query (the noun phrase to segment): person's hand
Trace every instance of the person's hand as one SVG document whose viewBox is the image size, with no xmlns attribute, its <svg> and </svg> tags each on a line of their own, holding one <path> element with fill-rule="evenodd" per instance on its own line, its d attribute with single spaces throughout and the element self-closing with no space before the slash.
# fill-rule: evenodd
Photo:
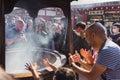
<svg viewBox="0 0 120 80">
<path fill-rule="evenodd" d="M 34 63 L 33 65 L 30 63 L 26 63 L 25 68 L 25 69 L 30 71 L 33 72 L 33 71 L 38 69 L 40 67 L 36 64 L 38 63 Z"/>
<path fill-rule="evenodd" d="M 50 63 L 51 64 L 47 58 L 45 59 L 43 59 L 43 64 L 44 62 L 45 66 L 50 67 Z"/>
<path fill-rule="evenodd" d="M 72 54 L 70 52 L 69 55 L 69 60 L 68 58 L 69 62 L 70 65 L 75 62 L 75 61 Z"/>
<path fill-rule="evenodd" d="M 23 40 L 27 41 L 25 34 L 21 34 L 16 37 L 16 41 L 22 41 Z"/>
<path fill-rule="evenodd" d="M 43 59 L 43 63 L 44 63 L 46 67 L 49 67 L 54 71 L 58 70 L 57 69 L 56 65 L 55 67 L 52 63 L 51 64 L 47 58 L 45 59 Z M 51 71 L 51 70 L 50 69 L 50 71 Z"/>
<path fill-rule="evenodd" d="M 79 54 L 78 51 L 77 52 L 76 50 L 74 55 L 72 55 L 74 63 L 75 62 L 76 62 L 80 63 L 81 59 Z"/>
<path fill-rule="evenodd" d="M 89 64 L 93 64 L 94 62 L 94 58 L 92 56 L 91 50 L 86 51 L 86 49 L 81 49 L 80 52 L 80 54 L 84 57 L 85 61 Z"/>
</svg>

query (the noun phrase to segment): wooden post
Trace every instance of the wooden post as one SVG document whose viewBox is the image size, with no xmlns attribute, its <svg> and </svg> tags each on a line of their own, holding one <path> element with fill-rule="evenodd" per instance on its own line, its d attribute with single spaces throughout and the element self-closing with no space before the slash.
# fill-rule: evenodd
<svg viewBox="0 0 120 80">
<path fill-rule="evenodd" d="M 4 12 L 4 0 L 0 0 L 0 66 L 1 64 L 4 69 L 5 67 L 5 25 Z"/>
<path fill-rule="evenodd" d="M 71 7 L 69 3 L 68 10 L 68 14 L 69 12 L 68 17 L 68 32 L 69 42 L 70 46 L 69 44 L 70 53 L 73 54 L 73 38 L 72 34 L 73 36 L 72 31 L 72 27 L 71 14 Z"/>
</svg>

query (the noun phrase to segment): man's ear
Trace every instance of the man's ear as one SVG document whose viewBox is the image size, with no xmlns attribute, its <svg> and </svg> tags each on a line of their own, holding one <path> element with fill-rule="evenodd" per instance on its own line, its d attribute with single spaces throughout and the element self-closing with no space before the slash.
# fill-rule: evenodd
<svg viewBox="0 0 120 80">
<path fill-rule="evenodd" d="M 95 33 L 93 31 L 91 34 L 91 38 L 95 39 L 93 38 L 95 38 Z"/>
</svg>

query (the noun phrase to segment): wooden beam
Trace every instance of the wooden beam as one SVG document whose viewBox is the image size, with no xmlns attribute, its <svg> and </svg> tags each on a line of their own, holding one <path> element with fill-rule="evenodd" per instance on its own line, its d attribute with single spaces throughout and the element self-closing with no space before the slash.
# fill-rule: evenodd
<svg viewBox="0 0 120 80">
<path fill-rule="evenodd" d="M 5 21 L 4 16 L 4 0 L 0 0 L 0 66 L 1 64 L 4 69 L 5 67 L 5 26 L 4 19 Z"/>
</svg>

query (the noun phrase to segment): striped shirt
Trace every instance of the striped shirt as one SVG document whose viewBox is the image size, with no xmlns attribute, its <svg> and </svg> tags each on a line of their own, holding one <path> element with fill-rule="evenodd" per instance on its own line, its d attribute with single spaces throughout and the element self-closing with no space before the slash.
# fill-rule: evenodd
<svg viewBox="0 0 120 80">
<path fill-rule="evenodd" d="M 103 47 L 102 48 L 98 53 L 98 55 L 96 63 L 104 66 L 108 68 L 107 69 L 103 74 L 103 75 L 106 79 L 107 80 L 120 80 L 120 47 L 110 40 L 106 40 L 106 42 L 105 42 Z"/>
</svg>

